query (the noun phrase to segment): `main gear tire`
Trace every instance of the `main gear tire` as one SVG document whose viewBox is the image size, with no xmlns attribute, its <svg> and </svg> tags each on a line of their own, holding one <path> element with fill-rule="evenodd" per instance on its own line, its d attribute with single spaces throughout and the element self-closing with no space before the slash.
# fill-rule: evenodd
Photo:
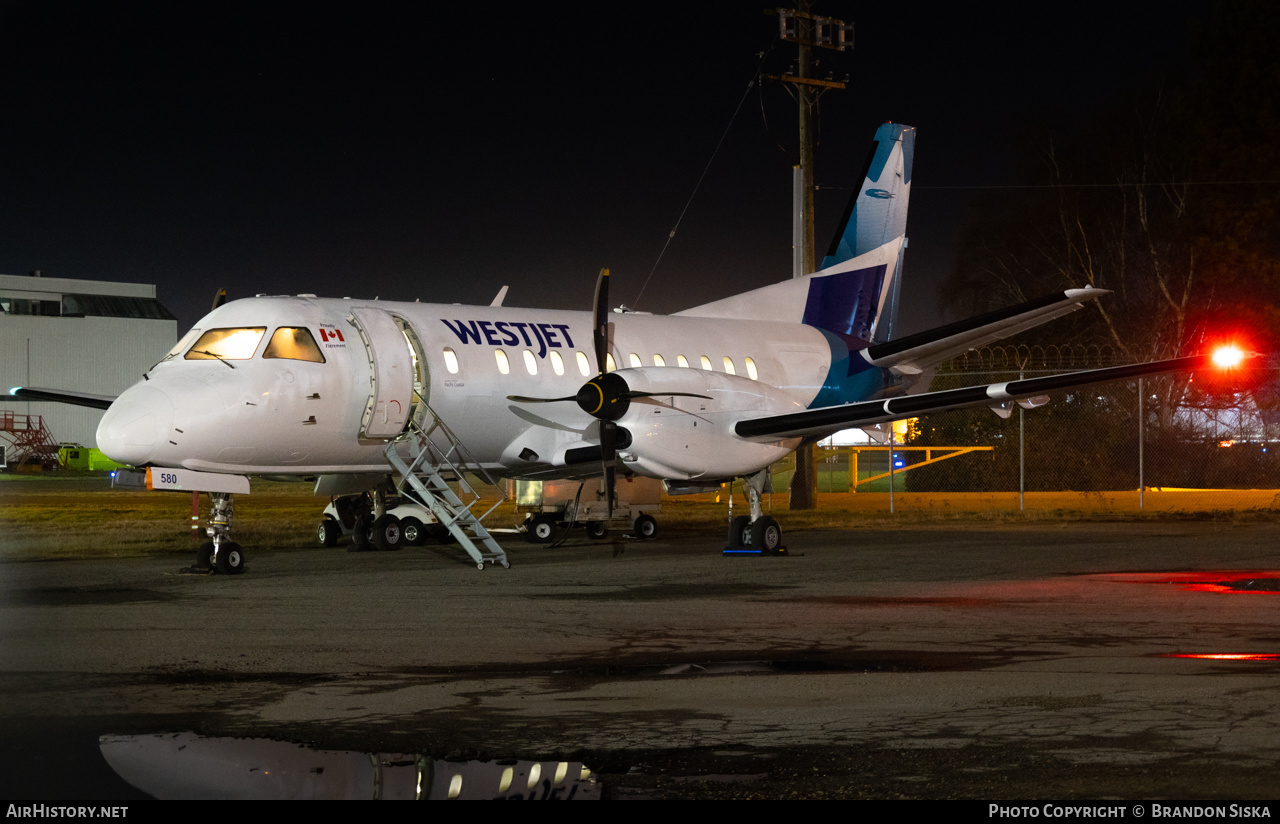
<svg viewBox="0 0 1280 824">
<path fill-rule="evenodd" d="M 782 534 L 780 528 L 775 519 L 769 516 L 764 516 L 750 526 L 752 546 L 763 554 L 778 554 L 782 547 Z"/>
<path fill-rule="evenodd" d="M 392 551 L 400 549 L 403 536 L 400 520 L 393 515 L 385 514 L 373 521 L 371 532 L 371 542 L 374 548 L 380 551 Z"/>
<path fill-rule="evenodd" d="M 361 515 L 356 518 L 352 532 L 351 542 L 347 552 L 363 552 L 372 550 L 372 518 L 368 515 Z"/>
</svg>

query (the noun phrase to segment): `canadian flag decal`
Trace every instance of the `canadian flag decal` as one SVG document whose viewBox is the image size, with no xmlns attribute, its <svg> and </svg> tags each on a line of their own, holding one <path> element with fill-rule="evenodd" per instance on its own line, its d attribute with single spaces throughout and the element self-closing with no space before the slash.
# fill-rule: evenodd
<svg viewBox="0 0 1280 824">
<path fill-rule="evenodd" d="M 341 342 L 345 342 L 341 331 L 336 329 L 329 331 L 322 328 L 321 327 L 320 332 L 322 338 L 322 342 L 327 342 L 333 339 Z"/>
</svg>

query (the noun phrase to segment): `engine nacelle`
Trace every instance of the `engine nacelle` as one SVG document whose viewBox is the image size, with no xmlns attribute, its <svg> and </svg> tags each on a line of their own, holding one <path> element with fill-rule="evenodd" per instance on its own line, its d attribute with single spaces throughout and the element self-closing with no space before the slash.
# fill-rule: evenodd
<svg viewBox="0 0 1280 824">
<path fill-rule="evenodd" d="M 628 410 L 617 422 L 630 433 L 631 444 L 617 451 L 624 467 L 638 474 L 659 478 L 722 478 L 752 474 L 789 454 L 800 443 L 797 437 L 761 443 L 745 440 L 733 433 L 733 424 L 740 419 L 802 411 L 805 407 L 775 387 L 747 378 L 713 371 L 674 367 L 642 367 L 618 370 L 632 391 L 654 393 L 652 397 L 634 397 Z M 701 395 L 707 398 L 661 395 L 663 391 Z"/>
</svg>

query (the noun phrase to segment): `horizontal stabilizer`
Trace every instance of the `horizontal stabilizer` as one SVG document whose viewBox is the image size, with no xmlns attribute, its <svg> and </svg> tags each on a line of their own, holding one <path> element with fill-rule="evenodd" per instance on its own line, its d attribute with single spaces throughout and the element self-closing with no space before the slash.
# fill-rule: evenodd
<svg viewBox="0 0 1280 824">
<path fill-rule="evenodd" d="M 1087 287 L 1079 289 L 1072 289 L 979 316 L 862 349 L 859 353 L 864 360 L 877 367 L 893 369 L 898 374 L 915 375 L 936 364 L 975 348 L 1016 334 L 1081 308 L 1083 302 L 1110 293 L 1106 290 Z"/>
<path fill-rule="evenodd" d="M 30 387 L 12 387 L 8 393 L 12 398 L 23 401 L 55 402 L 106 410 L 115 399 L 115 396 L 104 395 L 64 390 Z"/>
<path fill-rule="evenodd" d="M 738 436 L 752 439 L 821 436 L 845 429 L 968 407 L 992 406 L 1029 398 L 1034 402 L 1047 393 L 1104 382 L 1133 379 L 1148 375 L 1194 370 L 1211 365 L 1211 355 L 1198 355 L 1175 359 L 1039 377 L 1000 383 L 902 396 L 886 400 L 869 401 L 739 421 L 733 429 Z"/>
</svg>

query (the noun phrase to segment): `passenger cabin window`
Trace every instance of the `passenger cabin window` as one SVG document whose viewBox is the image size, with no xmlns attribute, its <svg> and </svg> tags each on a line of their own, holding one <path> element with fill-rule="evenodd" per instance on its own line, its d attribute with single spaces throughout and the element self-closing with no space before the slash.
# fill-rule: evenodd
<svg viewBox="0 0 1280 824">
<path fill-rule="evenodd" d="M 612 372 L 617 370 L 617 368 L 613 357 L 611 353 L 606 353 L 606 372 Z"/>
<path fill-rule="evenodd" d="M 757 368 L 753 359 L 749 357 L 745 358 L 745 363 L 749 378 L 753 380 L 759 380 L 758 375 Z"/>
<path fill-rule="evenodd" d="M 537 375 L 537 360 L 531 350 L 527 349 L 523 351 L 523 358 L 526 369 L 530 375 Z"/>
<path fill-rule="evenodd" d="M 665 361 L 660 354 L 654 354 L 653 358 L 654 362 L 654 365 L 660 367 L 665 366 Z"/>
<path fill-rule="evenodd" d="M 629 365 L 634 368 L 642 367 L 642 362 L 638 354 L 634 353 L 629 353 Z"/>
<path fill-rule="evenodd" d="M 504 375 L 509 374 L 510 370 L 509 360 L 504 350 L 500 349 L 495 349 L 495 358 L 500 373 Z"/>
<path fill-rule="evenodd" d="M 700 364 L 702 369 L 709 371 L 713 369 L 710 359 L 704 355 L 700 357 Z"/>
<path fill-rule="evenodd" d="M 456 353 L 452 348 L 446 347 L 443 350 L 443 358 L 447 371 L 451 374 L 457 374 L 459 370 L 459 361 Z"/>
<path fill-rule="evenodd" d="M 732 375 L 736 375 L 734 364 L 732 360 L 729 356 L 725 356 L 723 359 L 724 368 L 726 373 Z"/>
<path fill-rule="evenodd" d="M 562 356 L 554 350 L 550 352 L 550 359 L 554 373 L 558 376 L 563 376 L 565 370 Z"/>
<path fill-rule="evenodd" d="M 309 330 L 304 327 L 280 327 L 273 334 L 263 354 L 263 359 L 285 359 L 324 363 L 325 359 Z"/>
<path fill-rule="evenodd" d="M 232 328 L 212 329 L 203 333 L 184 357 L 189 360 L 246 360 L 251 358 L 265 332 L 266 327 L 248 327 L 244 328 Z"/>
<path fill-rule="evenodd" d="M 580 374 L 584 377 L 590 376 L 590 365 L 586 354 L 581 351 L 576 351 L 576 361 Z"/>
<path fill-rule="evenodd" d="M 689 364 L 687 358 L 683 355 L 678 353 L 677 358 L 677 363 L 678 367 L 684 368 L 688 368 Z"/>
</svg>

